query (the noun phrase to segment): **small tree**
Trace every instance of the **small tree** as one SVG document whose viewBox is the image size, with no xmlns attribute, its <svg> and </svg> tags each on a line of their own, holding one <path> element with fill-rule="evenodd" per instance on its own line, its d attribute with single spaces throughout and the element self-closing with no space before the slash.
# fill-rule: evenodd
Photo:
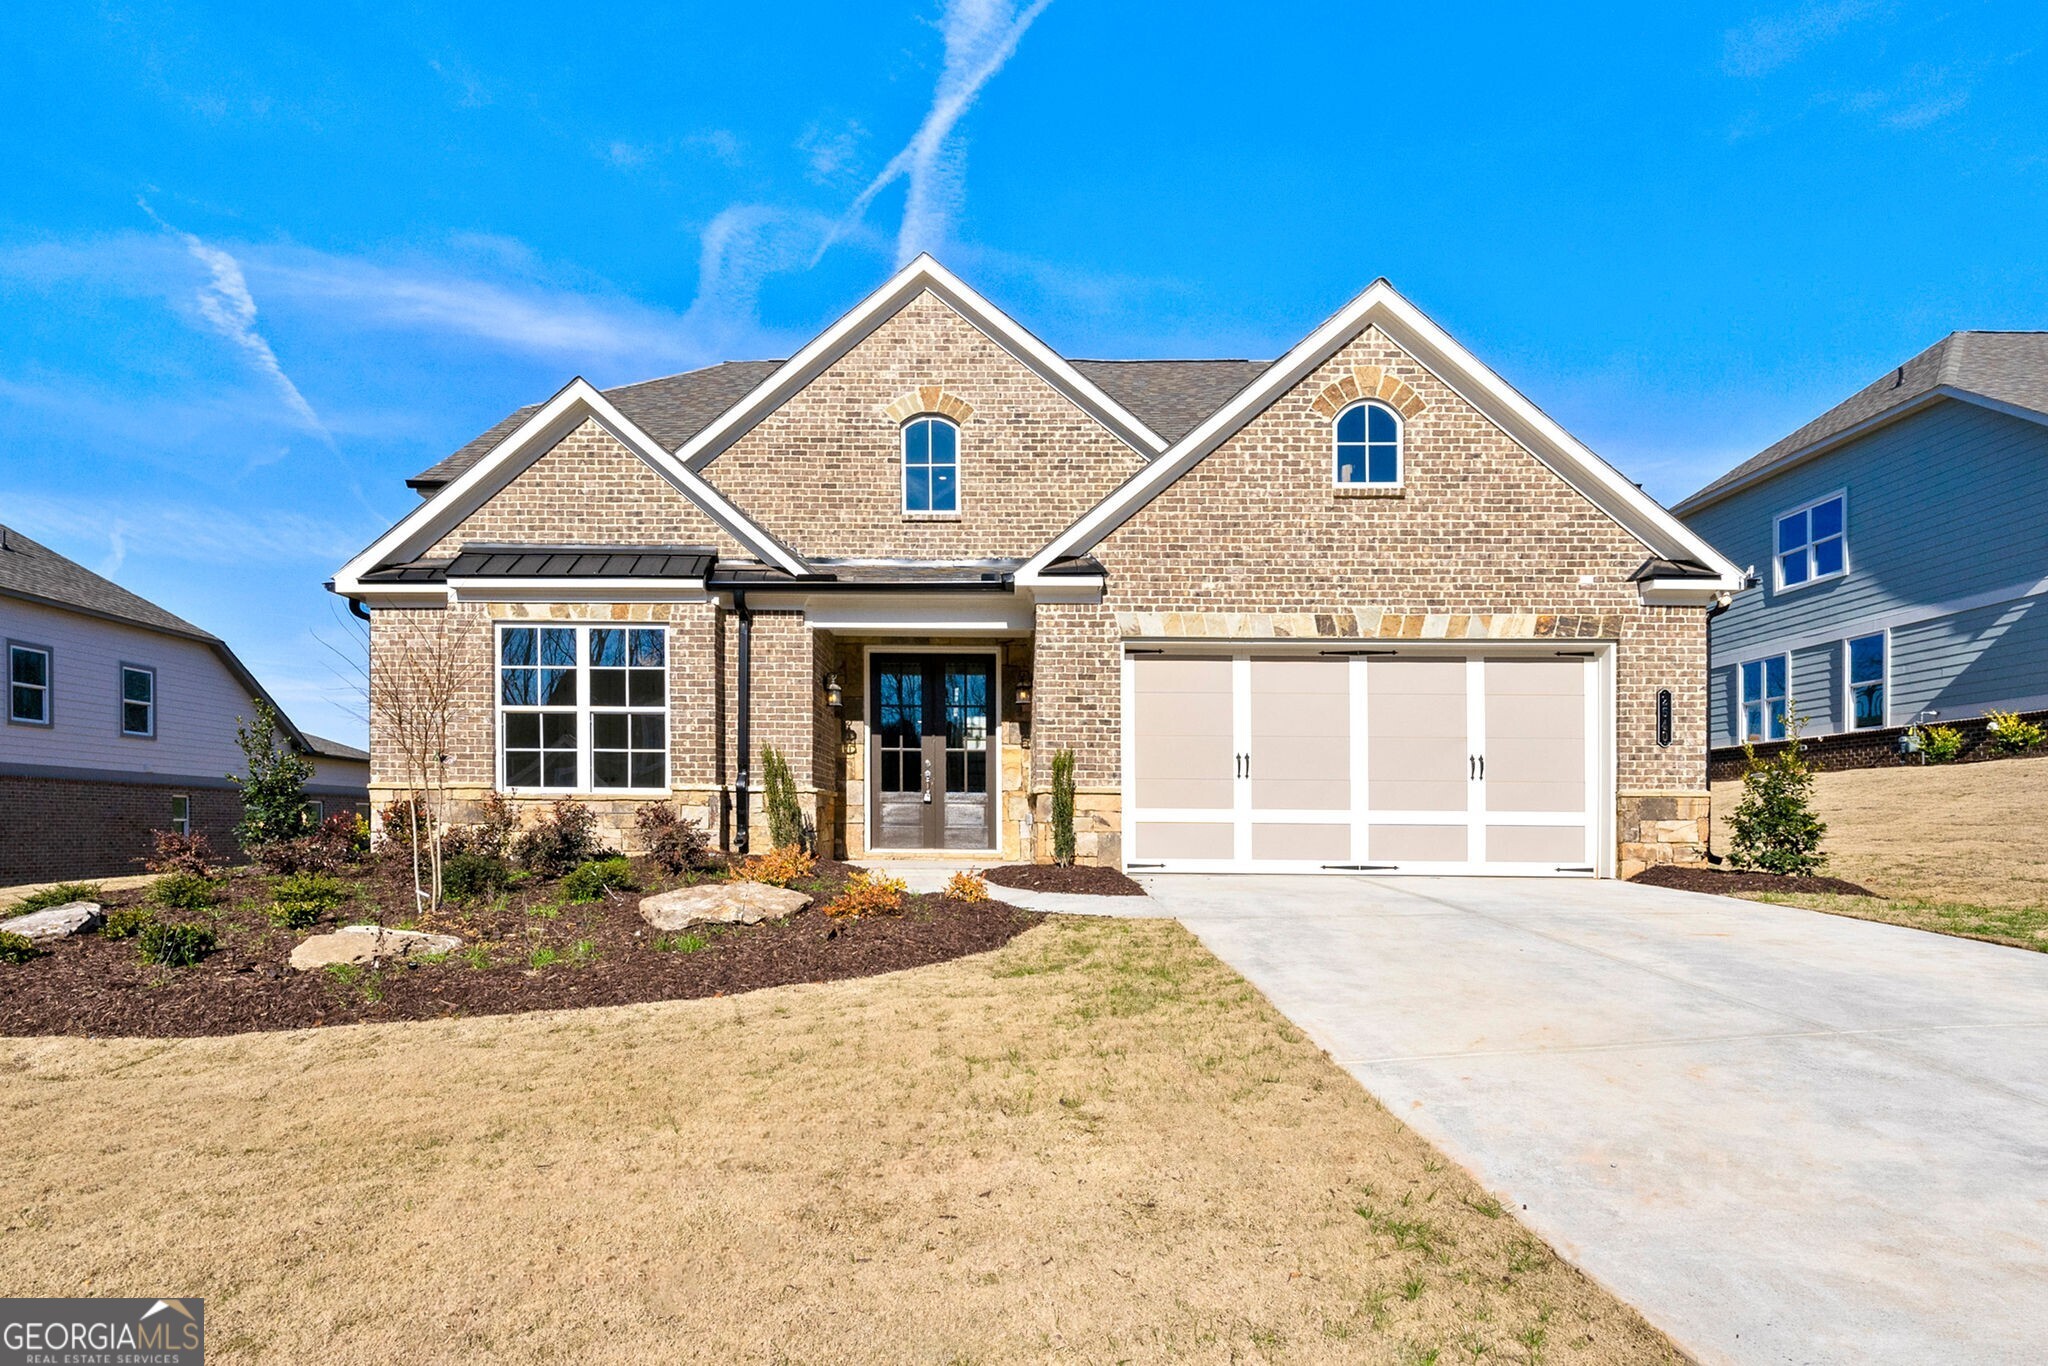
<svg viewBox="0 0 2048 1366">
<path fill-rule="evenodd" d="M 802 848 L 805 844 L 805 824 L 795 785 L 786 761 L 773 746 L 764 746 L 762 752 L 764 799 L 773 849 Z"/>
<path fill-rule="evenodd" d="M 235 830 L 243 846 L 251 851 L 277 841 L 295 838 L 305 832 L 307 805 L 304 786 L 314 767 L 287 744 L 279 742 L 276 713 L 264 700 L 254 700 L 255 720 L 237 725 L 237 742 L 246 758 L 247 777 L 228 776 L 241 788 L 243 815 Z"/>
<path fill-rule="evenodd" d="M 1074 773 L 1075 757 L 1072 749 L 1061 749 L 1055 753 L 1052 762 L 1052 819 L 1054 859 L 1059 866 L 1072 866 L 1076 856 L 1076 840 L 1074 822 L 1074 804 L 1075 796 Z"/>
<path fill-rule="evenodd" d="M 443 611 L 387 609 L 374 613 L 367 686 L 375 776 L 395 770 L 404 795 L 385 810 L 402 813 L 415 879 L 415 893 L 424 910 L 437 910 L 442 898 L 442 866 L 450 813 L 447 772 L 457 730 L 479 713 L 489 716 L 489 656 Z"/>
<path fill-rule="evenodd" d="M 1760 759 L 1749 742 L 1743 746 L 1748 766 L 1743 779 L 1743 795 L 1729 819 L 1733 834 L 1730 858 L 1737 868 L 1761 870 L 1784 875 L 1802 875 L 1817 872 L 1827 861 L 1819 848 L 1827 827 L 1811 809 L 1812 769 L 1801 753 L 1798 718 L 1788 717 L 1787 745 L 1770 759 Z"/>
</svg>

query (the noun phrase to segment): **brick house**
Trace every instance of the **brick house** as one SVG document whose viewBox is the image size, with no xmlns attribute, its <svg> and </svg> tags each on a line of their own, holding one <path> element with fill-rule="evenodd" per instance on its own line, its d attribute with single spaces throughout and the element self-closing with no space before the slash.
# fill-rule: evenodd
<svg viewBox="0 0 2048 1366">
<path fill-rule="evenodd" d="M 929 258 L 919 258 L 787 361 L 737 362 L 601 392 L 579 378 L 410 481 L 424 501 L 337 574 L 332 587 L 370 612 L 372 673 L 416 670 L 424 654 L 453 669 L 461 703 L 444 777 L 458 799 L 500 791 L 525 804 L 575 794 L 622 834 L 639 803 L 676 799 L 731 848 L 759 847 L 761 747 L 785 755 L 822 849 L 848 857 L 944 852 L 988 862 L 1048 856 L 1052 756 L 1075 752 L 1080 858 L 1134 869 L 1612 873 L 1700 855 L 1707 841 L 1705 660 L 1707 611 L 1740 583 L 1733 566 L 1518 394 L 1382 280 L 1275 361 L 1068 361 Z M 406 787 L 394 745 L 372 717 L 372 790 L 381 801 Z"/>
<path fill-rule="evenodd" d="M 241 815 L 240 791 L 226 775 L 245 770 L 235 731 L 267 693 L 224 641 L 8 527 L 0 526 L 0 630 L 8 673 L 5 723 L 0 725 L 0 812 L 0 884 L 138 873 L 156 830 L 203 833 L 222 855 L 237 851 L 233 828 Z M 306 787 L 314 815 L 367 807 L 368 754 L 303 731 L 280 711 L 279 729 L 315 769 Z"/>
</svg>

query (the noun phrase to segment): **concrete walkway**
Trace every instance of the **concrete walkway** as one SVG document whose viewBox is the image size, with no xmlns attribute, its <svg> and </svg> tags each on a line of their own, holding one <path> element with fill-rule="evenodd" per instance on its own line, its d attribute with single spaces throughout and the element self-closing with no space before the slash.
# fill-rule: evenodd
<svg viewBox="0 0 2048 1366">
<path fill-rule="evenodd" d="M 1786 908 L 1609 881 L 1146 877 L 1152 896 L 1251 981 L 1393 1111 L 1469 1169 L 1560 1250 L 1707 1362 L 1975 1363 L 2048 1361 L 2048 955 Z"/>
</svg>

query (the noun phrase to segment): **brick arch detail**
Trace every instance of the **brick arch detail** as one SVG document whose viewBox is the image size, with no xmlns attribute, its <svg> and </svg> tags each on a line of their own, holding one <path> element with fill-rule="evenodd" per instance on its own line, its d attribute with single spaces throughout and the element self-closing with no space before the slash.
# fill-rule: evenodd
<svg viewBox="0 0 2048 1366">
<path fill-rule="evenodd" d="M 974 409 L 966 400 L 938 385 L 926 385 L 895 398 L 884 408 L 885 415 L 893 422 L 900 425 L 919 415 L 939 415 L 958 423 L 965 423 L 973 417 Z"/>
<path fill-rule="evenodd" d="M 1376 399 L 1385 403 L 1405 419 L 1411 419 L 1423 412 L 1427 405 L 1409 384 L 1376 364 L 1353 365 L 1341 376 L 1324 387 L 1312 404 L 1313 409 L 1327 419 L 1334 419 L 1346 406 L 1363 399 Z"/>
</svg>

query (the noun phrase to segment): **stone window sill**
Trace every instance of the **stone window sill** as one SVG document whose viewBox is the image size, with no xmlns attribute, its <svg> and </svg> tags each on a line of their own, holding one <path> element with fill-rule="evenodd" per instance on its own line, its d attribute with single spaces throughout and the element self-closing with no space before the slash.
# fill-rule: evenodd
<svg viewBox="0 0 2048 1366">
<path fill-rule="evenodd" d="M 958 522 L 962 520 L 961 513 L 956 512 L 905 512 L 902 519 L 907 522 Z"/>
<path fill-rule="evenodd" d="M 1399 499 L 1405 497 L 1406 489 L 1401 485 L 1336 485 L 1333 490 L 1334 496 L 1340 499 Z"/>
</svg>

